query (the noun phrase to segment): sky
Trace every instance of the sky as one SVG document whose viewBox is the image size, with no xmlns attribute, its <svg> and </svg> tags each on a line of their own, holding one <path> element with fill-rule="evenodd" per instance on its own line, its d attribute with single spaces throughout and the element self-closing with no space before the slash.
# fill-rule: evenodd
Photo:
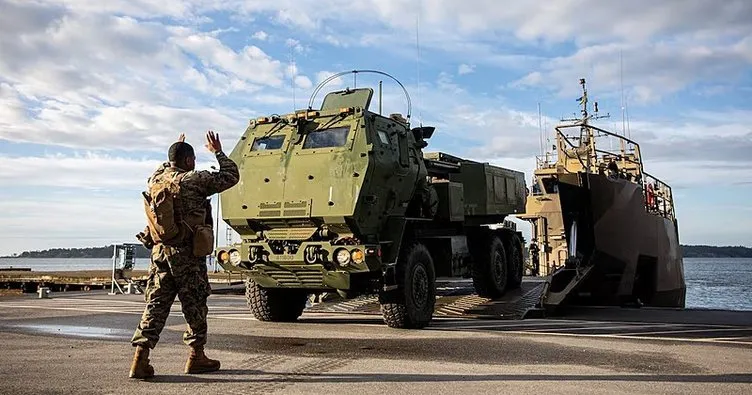
<svg viewBox="0 0 752 395">
<path fill-rule="evenodd" d="M 381 75 L 359 74 L 356 82 L 351 75 L 330 82 L 314 100 L 315 107 L 328 90 L 383 84 L 383 113 L 410 113 L 412 122 L 438 127 L 426 151 L 441 151 L 525 172 L 529 183 L 536 160 L 554 125 L 578 111 L 579 78 L 587 79 L 589 95 L 610 118 L 599 120 L 597 125 L 625 133 L 640 143 L 646 170 L 673 186 L 682 244 L 752 245 L 752 2 L 745 0 L 680 0 L 615 2 L 583 0 L 533 1 L 469 0 L 315 0 L 174 0 L 158 2 L 139 0 L 0 0 L 0 256 L 35 249 L 96 246 L 133 241 L 145 223 L 140 194 L 151 171 L 166 158 L 167 147 L 183 132 L 198 151 L 197 167 L 204 170 L 217 163 L 203 146 L 205 130 L 218 131 L 225 151 L 229 153 L 251 118 L 307 107 L 313 90 L 324 78 L 341 71 L 369 69 L 391 74 L 407 88 L 411 105 L 395 81 Z M 223 223 L 219 243 L 225 243 Z"/>
</svg>

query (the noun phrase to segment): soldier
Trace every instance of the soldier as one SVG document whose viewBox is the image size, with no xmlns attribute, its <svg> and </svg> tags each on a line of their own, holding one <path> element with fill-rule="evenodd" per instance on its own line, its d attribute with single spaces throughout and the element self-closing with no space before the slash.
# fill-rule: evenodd
<svg viewBox="0 0 752 395">
<path fill-rule="evenodd" d="M 130 378 L 144 379 L 154 376 L 154 369 L 149 363 L 149 351 L 156 346 L 176 296 L 180 299 L 182 311 L 188 326 L 182 340 L 192 349 L 185 367 L 185 374 L 217 371 L 221 362 L 207 358 L 203 351 L 207 336 L 207 298 L 211 293 L 206 264 L 206 257 L 213 247 L 211 210 L 208 197 L 228 189 L 239 182 L 239 173 L 237 165 L 223 153 L 218 134 L 208 130 L 206 148 L 215 155 L 220 165 L 219 172 L 195 171 L 195 156 L 192 146 L 184 141 L 184 134 L 168 149 L 169 162 L 162 164 L 149 179 L 150 186 L 169 179 L 179 186 L 179 192 L 174 204 L 175 224 L 186 224 L 188 231 L 181 231 L 177 242 L 171 241 L 168 246 L 162 242 L 153 242 L 156 228 L 152 222 L 138 237 L 152 251 L 149 277 L 145 294 L 146 306 L 131 343 L 136 349 L 130 371 Z M 147 214 L 147 219 L 155 220 Z"/>
</svg>

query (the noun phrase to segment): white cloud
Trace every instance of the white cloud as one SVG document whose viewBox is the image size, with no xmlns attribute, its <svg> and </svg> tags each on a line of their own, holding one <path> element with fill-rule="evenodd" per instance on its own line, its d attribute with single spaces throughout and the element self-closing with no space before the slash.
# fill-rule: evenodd
<svg viewBox="0 0 752 395">
<path fill-rule="evenodd" d="M 207 129 L 227 130 L 228 135 L 240 133 L 253 109 L 238 112 L 220 99 L 233 92 L 243 91 L 234 101 L 248 104 L 248 94 L 268 88 L 281 88 L 284 82 L 283 65 L 254 45 L 234 50 L 218 39 L 219 32 L 233 29 L 219 29 L 204 34 L 187 27 L 165 25 L 159 22 L 138 21 L 128 16 L 112 16 L 97 12 L 86 3 L 74 2 L 68 4 L 84 7 L 73 10 L 29 2 L 6 4 L 0 20 L 0 98 L 3 106 L 0 122 L 0 139 L 76 147 L 99 148 L 149 149 L 155 144 L 164 145 L 179 132 L 200 134 Z M 196 9 L 193 4 L 178 7 L 154 9 L 171 15 L 183 15 Z M 122 7 L 121 12 L 130 13 L 127 3 L 111 3 L 111 7 Z M 208 107 L 206 95 L 220 98 Z M 306 85 L 305 78 L 298 83 Z"/>
<path fill-rule="evenodd" d="M 142 230 L 146 224 L 139 193 L 136 190 L 132 198 L 109 197 L 105 194 L 86 194 L 42 196 L 24 200 L 14 200 L 4 199 L 0 200 L 0 208 L 5 214 L 0 222 L 0 239 L 4 241 L 0 246 L 0 255 L 23 252 L 21 251 L 59 247 L 79 247 L 100 246 L 112 243 L 127 242 L 137 242 L 134 235 Z M 42 223 L 44 229 L 39 229 Z"/>
<path fill-rule="evenodd" d="M 269 35 L 264 31 L 256 31 L 252 36 L 252 38 L 262 41 L 264 41 L 268 39 Z"/>
<path fill-rule="evenodd" d="M 0 155 L 0 184 L 15 188 L 34 187 L 54 187 L 106 191 L 137 191 L 144 188 L 147 179 L 160 164 L 166 160 L 167 145 L 158 156 L 162 159 L 152 159 L 121 157 L 90 152 L 71 155 L 53 154 L 42 156 L 14 156 Z M 203 147 L 203 141 L 194 141 L 193 145 L 197 155 L 196 170 L 207 170 L 217 162 Z M 226 141 L 224 150 L 229 152 L 235 144 L 235 141 Z"/>
<path fill-rule="evenodd" d="M 571 82 L 585 76 L 592 92 L 618 92 L 622 80 L 632 103 L 647 103 L 679 91 L 697 82 L 710 81 L 724 83 L 738 80 L 752 63 L 746 43 L 750 38 L 729 43 L 699 41 L 693 36 L 685 39 L 661 41 L 647 44 L 623 44 L 611 43 L 580 48 L 572 55 L 553 58 L 544 62 L 539 70 L 531 72 L 514 83 L 513 86 L 535 86 L 554 90 L 562 96 L 572 96 L 578 94 L 579 87 Z"/>
<path fill-rule="evenodd" d="M 299 75 L 295 77 L 295 83 L 297 87 L 304 89 L 308 89 L 312 87 L 312 83 L 310 79 L 305 76 Z"/>
<path fill-rule="evenodd" d="M 469 74 L 474 72 L 475 67 L 474 65 L 460 64 L 458 68 L 458 74 L 461 75 Z"/>
<path fill-rule="evenodd" d="M 102 190 L 136 189 L 144 187 L 145 181 L 162 161 L 156 160 L 137 160 L 90 153 L 74 156 L 52 155 L 41 157 L 14 157 L 0 156 L 0 183 L 15 187 L 36 186 L 74 188 Z"/>
</svg>

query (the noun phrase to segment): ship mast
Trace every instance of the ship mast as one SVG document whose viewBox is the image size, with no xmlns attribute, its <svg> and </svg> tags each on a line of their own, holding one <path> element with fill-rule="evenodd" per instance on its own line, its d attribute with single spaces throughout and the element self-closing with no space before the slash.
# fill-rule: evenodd
<svg viewBox="0 0 752 395">
<path fill-rule="evenodd" d="M 604 118 L 608 118 L 609 114 L 602 116 L 598 116 L 598 103 L 594 102 L 594 110 L 593 114 L 588 114 L 588 95 L 585 78 L 581 78 L 579 82 L 582 87 L 583 93 L 581 97 L 576 100 L 580 101 L 582 118 L 576 119 L 565 119 L 562 121 L 567 121 L 574 122 L 575 125 L 580 125 L 580 139 L 577 151 L 580 154 L 583 150 L 587 152 L 587 163 L 588 171 L 591 169 L 592 161 L 595 160 L 597 155 L 595 147 L 595 137 L 593 133 L 593 129 L 589 127 L 589 121 Z"/>
</svg>

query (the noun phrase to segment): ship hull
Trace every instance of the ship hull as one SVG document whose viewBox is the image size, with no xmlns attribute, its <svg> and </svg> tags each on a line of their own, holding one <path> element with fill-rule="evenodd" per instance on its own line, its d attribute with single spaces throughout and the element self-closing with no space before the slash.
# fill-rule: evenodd
<svg viewBox="0 0 752 395">
<path fill-rule="evenodd" d="M 580 174 L 576 184 L 560 183 L 561 210 L 565 229 L 571 229 L 573 222 L 577 222 L 576 248 L 581 266 L 593 266 L 589 273 L 568 296 L 564 304 L 617 305 L 636 303 L 646 306 L 684 308 L 686 288 L 676 219 L 648 212 L 641 185 L 626 180 L 598 174 Z M 567 243 L 573 243 L 569 231 Z"/>
</svg>

